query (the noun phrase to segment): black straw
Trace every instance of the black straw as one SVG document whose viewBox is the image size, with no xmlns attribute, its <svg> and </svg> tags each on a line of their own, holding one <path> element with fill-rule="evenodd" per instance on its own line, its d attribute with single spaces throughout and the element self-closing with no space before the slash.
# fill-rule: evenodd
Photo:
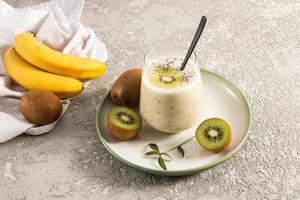
<svg viewBox="0 0 300 200">
<path fill-rule="evenodd" d="M 206 23 L 207 19 L 205 16 L 202 16 L 201 20 L 198 27 L 191 44 L 188 51 L 182 64 L 180 68 L 180 71 L 183 71 L 193 51 L 198 42 L 199 39 L 202 33 Z"/>
</svg>

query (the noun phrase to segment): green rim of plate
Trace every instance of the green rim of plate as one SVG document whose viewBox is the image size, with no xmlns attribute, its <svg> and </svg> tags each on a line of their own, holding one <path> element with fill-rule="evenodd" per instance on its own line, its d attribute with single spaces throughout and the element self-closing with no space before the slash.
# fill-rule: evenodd
<svg viewBox="0 0 300 200">
<path fill-rule="evenodd" d="M 201 69 L 201 73 L 207 73 L 211 75 L 215 76 L 222 80 L 225 84 L 239 95 L 241 99 L 244 103 L 247 108 L 248 114 L 248 128 L 246 134 L 243 139 L 237 147 L 227 154 L 218 160 L 212 163 L 199 167 L 186 170 L 167 170 L 153 169 L 142 167 L 136 164 L 130 162 L 122 158 L 112 150 L 107 142 L 103 136 L 102 138 L 101 129 L 99 124 L 100 118 L 100 112 L 103 104 L 107 97 L 110 93 L 110 91 L 108 91 L 105 95 L 103 99 L 99 104 L 97 108 L 96 115 L 96 128 L 98 136 L 105 147 L 115 158 L 127 165 L 137 169 L 151 174 L 165 176 L 181 176 L 194 174 L 202 170 L 210 168 L 216 166 L 216 165 L 221 163 L 229 158 L 240 149 L 247 139 L 248 138 L 251 127 L 252 122 L 251 111 L 249 104 L 245 96 L 232 82 L 220 75 L 205 69 Z"/>
</svg>

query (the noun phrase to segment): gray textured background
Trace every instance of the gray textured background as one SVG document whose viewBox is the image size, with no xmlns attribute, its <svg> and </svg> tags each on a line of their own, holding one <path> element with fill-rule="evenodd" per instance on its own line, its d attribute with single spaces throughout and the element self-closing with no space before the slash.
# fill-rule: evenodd
<svg viewBox="0 0 300 200">
<path fill-rule="evenodd" d="M 172 0 L 101 0 L 88 0 L 83 11 L 82 22 L 95 30 L 97 34 L 106 44 L 110 54 L 107 74 L 92 83 L 88 89 L 79 97 L 74 99 L 69 109 L 54 131 L 39 137 L 22 136 L 0 145 L 0 199 L 26 200 L 47 199 L 151 199 L 155 200 L 184 199 L 223 199 L 273 199 L 288 200 L 300 199 L 300 124 L 299 116 L 300 102 L 300 0 Z M 222 74 L 240 87 L 248 97 L 252 107 L 253 117 L 253 126 L 248 140 L 240 151 L 224 163 L 193 176 L 175 178 L 152 176 L 126 166 L 113 158 L 102 146 L 96 135 L 94 120 L 96 106 L 117 76 L 127 68 L 141 65 L 143 56 L 146 49 L 162 41 L 174 42 L 188 45 L 202 14 L 208 17 L 207 26 L 196 50 L 202 67 Z M 8 2 L 15 6 L 31 5 L 43 1 L 35 0 L 9 0 Z"/>
</svg>

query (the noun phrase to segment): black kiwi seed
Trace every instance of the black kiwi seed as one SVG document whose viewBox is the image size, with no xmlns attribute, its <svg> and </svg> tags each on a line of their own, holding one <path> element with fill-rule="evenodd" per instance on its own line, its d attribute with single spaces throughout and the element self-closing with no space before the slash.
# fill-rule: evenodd
<svg viewBox="0 0 300 200">
<path fill-rule="evenodd" d="M 120 121 L 125 124 L 129 125 L 133 123 L 134 122 L 134 118 L 130 115 L 124 112 L 120 112 L 116 114 L 118 115 L 117 116 Z"/>
<path fill-rule="evenodd" d="M 218 127 L 210 127 L 204 130 L 207 141 L 208 139 L 211 142 L 215 142 L 223 140 L 222 139 L 224 134 L 222 130 L 223 129 L 221 129 Z M 214 130 L 218 133 L 217 134 L 216 136 L 212 136 L 208 133 L 212 130 Z"/>
</svg>

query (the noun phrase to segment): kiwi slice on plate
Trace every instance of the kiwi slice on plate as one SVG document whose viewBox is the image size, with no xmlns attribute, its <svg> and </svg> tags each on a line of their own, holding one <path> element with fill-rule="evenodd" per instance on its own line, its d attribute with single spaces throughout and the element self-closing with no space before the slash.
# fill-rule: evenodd
<svg viewBox="0 0 300 200">
<path fill-rule="evenodd" d="M 123 106 L 115 106 L 110 110 L 108 114 L 107 119 L 108 128 L 111 134 L 116 138 L 120 140 L 128 140 L 133 138 L 136 137 L 141 128 L 142 124 L 142 120 L 138 113 L 137 113 L 133 110 L 127 107 Z"/>
<path fill-rule="evenodd" d="M 215 152 L 219 152 L 225 149 L 230 143 L 232 134 L 231 129 L 228 123 L 222 119 L 218 118 L 210 118 L 201 123 L 198 127 L 196 131 L 196 138 L 198 143 L 204 148 L 209 151 Z"/>
<path fill-rule="evenodd" d="M 158 87 L 163 88 L 173 88 L 177 87 L 181 85 L 183 81 L 181 73 L 176 69 L 172 67 L 156 67 L 158 68 L 154 69 L 150 77 L 150 80 L 152 84 Z"/>
</svg>

